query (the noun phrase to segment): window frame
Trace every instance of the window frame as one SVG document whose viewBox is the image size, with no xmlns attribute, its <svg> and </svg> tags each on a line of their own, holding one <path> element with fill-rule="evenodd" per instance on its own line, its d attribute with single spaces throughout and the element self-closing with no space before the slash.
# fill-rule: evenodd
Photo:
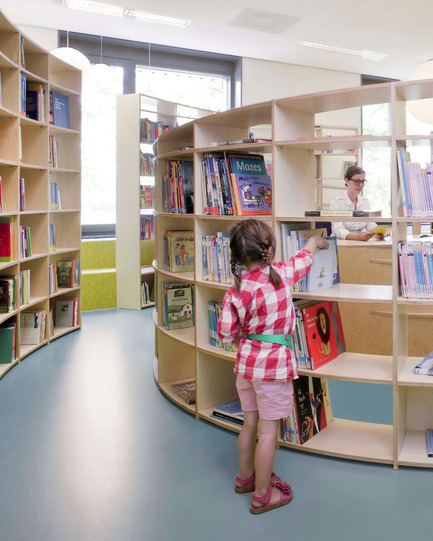
<svg viewBox="0 0 433 541">
<path fill-rule="evenodd" d="M 150 48 L 150 68 L 175 70 L 229 77 L 231 82 L 229 96 L 229 108 L 241 106 L 241 57 L 161 45 L 147 42 L 141 42 L 60 30 L 58 34 L 58 47 L 69 45 L 86 55 L 93 64 L 101 61 L 101 38 L 102 40 L 102 61 L 110 65 L 123 68 L 124 77 L 123 82 L 124 94 L 135 93 L 135 75 L 137 66 L 149 67 L 149 46 Z M 82 238 L 115 238 L 115 224 L 82 224 Z"/>
</svg>

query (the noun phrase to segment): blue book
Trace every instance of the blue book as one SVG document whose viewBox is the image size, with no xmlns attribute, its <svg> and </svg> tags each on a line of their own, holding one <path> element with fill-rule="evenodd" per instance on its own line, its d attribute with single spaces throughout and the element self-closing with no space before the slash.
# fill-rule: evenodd
<svg viewBox="0 0 433 541">
<path fill-rule="evenodd" d="M 212 416 L 218 418 L 230 421 L 239 424 L 243 424 L 244 414 L 241 408 L 239 397 L 215 407 L 213 411 Z"/>
<path fill-rule="evenodd" d="M 52 102 L 53 124 L 54 126 L 70 129 L 69 97 L 65 95 L 53 91 L 51 92 L 52 98 Z"/>
<path fill-rule="evenodd" d="M 432 351 L 414 367 L 414 373 L 417 374 L 425 375 L 429 375 L 433 376 L 433 351 Z"/>
</svg>

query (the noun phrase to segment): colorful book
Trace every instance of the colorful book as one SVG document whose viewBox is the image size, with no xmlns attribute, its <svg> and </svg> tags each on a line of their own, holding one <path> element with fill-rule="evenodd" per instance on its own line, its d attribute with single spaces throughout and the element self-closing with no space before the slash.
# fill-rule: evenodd
<svg viewBox="0 0 433 541">
<path fill-rule="evenodd" d="M 272 215 L 272 184 L 271 179 L 267 172 L 263 156 L 259 155 L 241 154 L 234 154 L 224 153 L 232 187 L 233 197 L 237 215 Z"/>
<path fill-rule="evenodd" d="M 37 345 L 43 342 L 45 338 L 46 310 L 39 310 L 39 311 L 20 313 L 20 343 L 28 345 Z"/>
<path fill-rule="evenodd" d="M 196 386 L 195 379 L 191 381 L 172 385 L 171 388 L 174 393 L 185 401 L 185 403 L 190 405 L 196 403 Z"/>
<path fill-rule="evenodd" d="M 193 286 L 189 284 L 178 282 L 164 283 L 162 288 L 164 321 L 165 327 L 169 330 L 182 329 L 194 326 L 194 309 Z"/>
<path fill-rule="evenodd" d="M 338 356 L 338 350 L 332 320 L 331 309 L 331 305 L 329 301 L 324 301 L 302 309 L 302 314 L 303 318 L 311 368 L 314 370 L 332 360 Z"/>
<path fill-rule="evenodd" d="M 309 378 L 308 376 L 300 376 L 299 378 L 293 381 L 294 393 L 294 405 L 296 413 L 297 424 L 299 429 L 300 444 L 303 444 L 313 437 L 314 435 L 318 433 L 317 427 L 317 423 L 315 423 L 315 416 L 317 412 L 317 407 L 313 413 L 312 398 L 310 391 Z"/>
<path fill-rule="evenodd" d="M 305 278 L 305 291 L 309 292 L 319 290 L 331 288 L 334 284 L 334 277 L 339 280 L 337 251 L 336 246 L 336 237 L 327 237 L 327 245 L 321 249 L 315 251 L 313 264 Z"/>
<path fill-rule="evenodd" d="M 415 374 L 428 375 L 433 376 L 433 351 L 426 356 L 415 366 L 413 370 Z"/>
<path fill-rule="evenodd" d="M 79 262 L 78 258 L 73 260 L 61 260 L 57 261 L 56 265 L 57 269 L 57 288 L 70 288 L 78 286 L 79 276 Z"/>
<path fill-rule="evenodd" d="M 215 407 L 211 415 L 212 417 L 220 419 L 240 425 L 243 425 L 244 419 L 244 414 L 241 407 L 239 398 L 236 398 Z"/>
<path fill-rule="evenodd" d="M 16 305 L 16 277 L 12 277 L 0 276 L 0 313 L 10 313 L 15 309 Z"/>
<path fill-rule="evenodd" d="M 172 272 L 179 272 L 194 271 L 194 256 L 195 252 L 194 237 L 194 232 L 190 230 L 185 230 L 183 231 L 166 231 L 164 235 L 165 249 L 165 257 L 164 268 Z"/>
</svg>

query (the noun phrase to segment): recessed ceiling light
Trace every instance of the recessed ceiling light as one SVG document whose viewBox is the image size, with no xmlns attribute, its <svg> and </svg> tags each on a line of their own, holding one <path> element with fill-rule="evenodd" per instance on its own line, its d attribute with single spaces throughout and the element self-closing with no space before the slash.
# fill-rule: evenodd
<svg viewBox="0 0 433 541">
<path fill-rule="evenodd" d="M 365 59 L 378 61 L 384 59 L 389 55 L 366 50 L 360 50 L 345 48 L 329 45 L 312 42 L 301 41 L 297 44 L 300 46 L 310 47 L 329 51 L 334 52 L 359 56 Z"/>
<path fill-rule="evenodd" d="M 191 21 L 190 20 L 164 16 L 145 12 L 137 10 L 126 9 L 122 7 L 98 2 L 83 0 L 53 0 L 54 2 L 71 8 L 95 13 L 99 13 L 116 16 L 121 16 L 133 18 L 143 21 L 179 26 L 183 27 L 188 25 Z"/>
</svg>

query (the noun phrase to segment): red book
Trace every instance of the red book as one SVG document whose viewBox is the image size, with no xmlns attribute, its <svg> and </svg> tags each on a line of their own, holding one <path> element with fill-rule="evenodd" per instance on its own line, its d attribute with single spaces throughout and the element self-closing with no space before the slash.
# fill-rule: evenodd
<svg viewBox="0 0 433 541">
<path fill-rule="evenodd" d="M 0 262 L 8 262 L 12 260 L 12 246 L 11 241 L 12 229 L 11 224 L 8 220 L 7 222 L 0 222 Z"/>
<path fill-rule="evenodd" d="M 311 364 L 313 370 L 325 364 L 338 356 L 338 352 L 331 314 L 331 304 L 328 300 L 311 306 L 306 307 L 302 311 L 306 336 Z"/>
</svg>

